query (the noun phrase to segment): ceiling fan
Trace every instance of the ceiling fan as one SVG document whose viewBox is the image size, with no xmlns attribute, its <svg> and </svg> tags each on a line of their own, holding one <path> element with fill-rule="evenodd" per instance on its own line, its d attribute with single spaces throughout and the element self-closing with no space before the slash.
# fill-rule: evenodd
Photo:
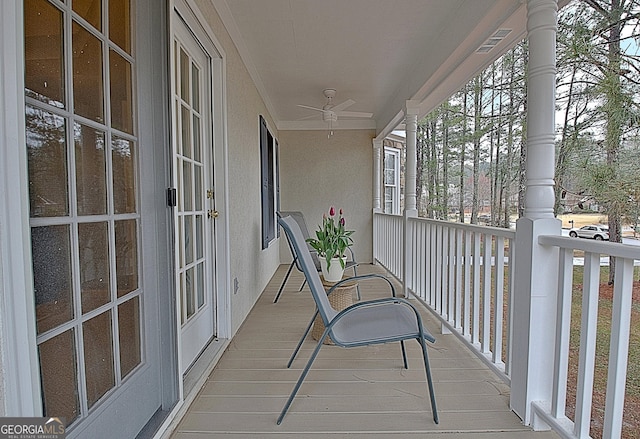
<svg viewBox="0 0 640 439">
<path fill-rule="evenodd" d="M 339 117 L 368 118 L 372 117 L 374 113 L 349 111 L 345 111 L 345 109 L 356 103 L 353 99 L 349 99 L 337 105 L 333 105 L 333 99 L 336 94 L 336 89 L 329 88 L 322 91 L 327 100 L 326 104 L 321 108 L 298 104 L 299 107 L 321 112 L 322 114 L 322 120 L 329 124 L 329 138 L 333 133 L 332 128 L 334 123 L 336 123 Z"/>
</svg>

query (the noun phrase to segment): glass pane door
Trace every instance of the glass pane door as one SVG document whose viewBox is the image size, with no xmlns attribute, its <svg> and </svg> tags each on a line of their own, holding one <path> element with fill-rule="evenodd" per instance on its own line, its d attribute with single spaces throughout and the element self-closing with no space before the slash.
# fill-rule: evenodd
<svg viewBox="0 0 640 439">
<path fill-rule="evenodd" d="M 177 26 L 173 44 L 175 65 L 174 74 L 174 122 L 175 126 L 174 155 L 175 182 L 178 192 L 178 204 L 176 210 L 176 241 L 178 245 L 176 253 L 176 278 L 178 298 L 180 305 L 182 372 L 187 369 L 214 335 L 215 307 L 212 273 L 214 264 L 213 235 L 213 225 L 216 214 L 214 210 L 214 192 L 211 185 L 213 164 L 211 158 L 211 88 L 210 58 L 181 19 L 176 17 Z"/>
<path fill-rule="evenodd" d="M 138 198 L 138 142 L 133 114 L 133 73 L 136 59 L 132 56 L 129 0 L 69 0 L 65 3 L 53 0 L 25 0 L 25 60 L 26 132 L 29 176 L 31 229 L 38 347 L 45 416 L 65 417 L 67 425 L 75 425 L 88 417 L 99 403 L 118 391 L 145 361 L 142 346 L 144 297 L 140 273 L 140 218 Z"/>
</svg>

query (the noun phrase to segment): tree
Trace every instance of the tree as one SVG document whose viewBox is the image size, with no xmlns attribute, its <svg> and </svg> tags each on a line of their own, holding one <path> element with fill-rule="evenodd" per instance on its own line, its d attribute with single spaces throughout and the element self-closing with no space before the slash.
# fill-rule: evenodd
<svg viewBox="0 0 640 439">
<path fill-rule="evenodd" d="M 605 161 L 593 163 L 588 167 L 590 174 L 586 180 L 591 193 L 605 208 L 608 215 L 610 241 L 621 242 L 621 220 L 631 194 L 623 192 L 626 187 L 624 174 L 620 164 L 623 136 L 639 120 L 637 104 L 632 97 L 640 81 L 637 58 L 625 56 L 622 51 L 623 29 L 626 25 L 635 28 L 638 23 L 638 0 L 583 0 L 592 10 L 592 43 L 587 54 L 596 91 L 601 98 L 598 109 L 604 123 L 604 141 L 600 144 L 604 149 Z M 615 260 L 611 257 L 609 283 L 614 283 Z"/>
<path fill-rule="evenodd" d="M 555 186 L 555 199 L 554 214 L 560 214 L 573 206 L 563 204 L 567 193 L 572 193 L 576 195 L 573 181 L 576 167 L 571 165 L 580 157 L 579 151 L 584 149 L 589 139 L 588 130 L 594 126 L 593 105 L 589 104 L 593 99 L 591 81 L 585 77 L 584 72 L 589 70 L 586 55 L 589 51 L 591 31 L 586 23 L 588 19 L 585 13 L 586 8 L 567 7 L 561 13 L 559 18 L 558 47 L 558 66 L 557 97 L 560 131 L 560 137 L 557 143 L 556 153 Z"/>
<path fill-rule="evenodd" d="M 506 63 L 507 67 L 505 71 L 507 75 L 504 82 L 508 83 L 508 94 L 507 105 L 505 109 L 507 116 L 507 154 L 505 168 L 505 174 L 504 197 L 505 202 L 504 215 L 504 227 L 510 227 L 511 205 L 511 188 L 516 182 L 517 177 L 519 174 L 514 167 L 519 149 L 516 144 L 517 139 L 519 138 L 518 133 L 524 132 L 524 108 L 526 101 L 526 96 L 524 89 L 521 85 L 524 81 L 526 70 L 524 60 L 525 62 L 526 45 L 520 44 L 506 55 Z"/>
<path fill-rule="evenodd" d="M 592 199 L 608 214 L 612 241 L 620 241 L 622 218 L 635 224 L 638 220 L 640 197 L 635 173 L 639 166 L 630 167 L 629 151 L 638 151 L 640 111 L 636 96 L 640 95 L 640 57 L 637 52 L 640 39 L 640 0 L 576 0 L 560 12 L 558 39 L 557 112 L 558 132 L 556 148 L 556 214 L 580 204 L 580 199 Z M 525 167 L 527 153 L 525 116 L 526 108 L 528 50 L 525 40 L 481 73 L 420 123 L 418 131 L 419 196 L 424 214 L 433 218 L 447 218 L 450 204 L 456 203 L 460 221 L 464 221 L 464 211 L 471 209 L 471 223 L 477 223 L 481 202 L 491 203 L 491 224 L 509 227 L 516 192 L 518 217 L 524 215 Z M 488 176 L 490 192 L 485 199 L 479 188 Z M 457 200 L 449 201 L 449 186 L 456 186 Z M 563 204 L 564 193 L 574 195 L 571 203 Z M 458 166 L 449 166 L 453 160 Z"/>
<path fill-rule="evenodd" d="M 474 99 L 474 111 L 473 115 L 474 119 L 473 148 L 473 165 L 472 170 L 473 174 L 471 217 L 471 223 L 477 223 L 478 219 L 479 201 L 478 197 L 479 193 L 480 161 L 480 153 L 482 133 L 482 74 L 474 79 L 473 95 Z"/>
</svg>

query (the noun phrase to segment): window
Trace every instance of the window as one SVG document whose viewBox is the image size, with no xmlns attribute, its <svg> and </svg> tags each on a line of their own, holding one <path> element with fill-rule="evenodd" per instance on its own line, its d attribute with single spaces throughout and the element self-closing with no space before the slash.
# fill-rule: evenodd
<svg viewBox="0 0 640 439">
<path fill-rule="evenodd" d="M 265 120 L 261 115 L 260 120 L 260 143 L 261 165 L 261 193 L 262 215 L 262 249 L 268 248 L 270 242 L 276 238 L 277 227 L 276 226 L 276 212 L 279 208 L 279 188 L 278 165 L 278 143 L 269 130 Z"/>
<path fill-rule="evenodd" d="M 384 213 L 393 214 L 400 214 L 400 149 L 389 147 L 384 147 L 384 154 L 383 175 L 384 193 Z"/>
</svg>

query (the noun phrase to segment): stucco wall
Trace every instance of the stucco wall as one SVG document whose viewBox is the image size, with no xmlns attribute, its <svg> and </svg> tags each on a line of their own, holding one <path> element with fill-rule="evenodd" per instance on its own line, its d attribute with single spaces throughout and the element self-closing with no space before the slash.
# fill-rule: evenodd
<svg viewBox="0 0 640 439">
<path fill-rule="evenodd" d="M 322 215 L 332 206 L 343 209 L 348 228 L 355 231 L 353 248 L 359 262 L 372 262 L 372 225 L 373 149 L 372 142 L 375 132 L 367 130 L 336 130 L 331 138 L 327 138 L 327 131 L 280 131 L 280 176 L 281 210 L 302 210 L 311 234 L 322 221 Z M 283 262 L 290 261 L 289 249 L 284 240 L 281 244 L 281 256 Z"/>
<path fill-rule="evenodd" d="M 261 249 L 261 226 L 259 116 L 263 115 L 277 138 L 278 133 L 265 105 L 236 49 L 211 2 L 207 0 L 196 1 L 203 18 L 214 33 L 224 52 L 226 63 L 226 94 L 228 157 L 229 228 L 231 286 L 233 290 L 233 279 L 238 278 L 239 291 L 231 296 L 232 332 L 236 332 L 276 269 L 279 264 L 279 247 L 276 241 L 266 250 Z"/>
</svg>

